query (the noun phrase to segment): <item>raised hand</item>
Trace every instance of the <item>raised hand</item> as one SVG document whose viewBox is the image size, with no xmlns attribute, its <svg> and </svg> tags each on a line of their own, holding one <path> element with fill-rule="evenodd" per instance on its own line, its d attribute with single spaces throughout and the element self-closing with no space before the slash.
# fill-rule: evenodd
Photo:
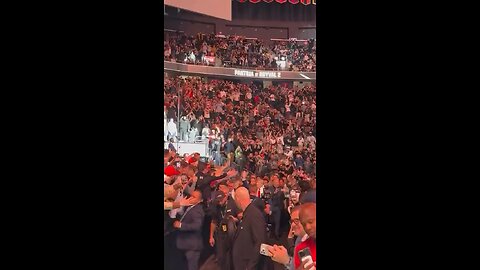
<svg viewBox="0 0 480 270">
<path fill-rule="evenodd" d="M 189 206 L 193 205 L 194 198 L 192 197 L 188 198 L 188 199 L 184 197 L 184 199 L 183 197 L 180 201 L 180 206 Z"/>
</svg>

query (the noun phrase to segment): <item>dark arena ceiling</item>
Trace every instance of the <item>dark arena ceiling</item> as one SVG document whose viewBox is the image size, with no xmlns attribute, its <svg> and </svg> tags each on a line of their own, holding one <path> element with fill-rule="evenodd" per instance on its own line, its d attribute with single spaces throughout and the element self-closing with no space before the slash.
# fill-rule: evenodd
<svg viewBox="0 0 480 270">
<path fill-rule="evenodd" d="M 287 1 L 284 3 L 279 3 L 274 0 L 270 2 L 265 2 L 261 0 L 257 3 L 252 3 L 247 0 L 244 2 L 240 2 L 237 0 L 232 0 L 232 20 L 252 20 L 259 19 L 263 20 L 282 21 L 306 22 L 315 23 L 316 19 L 316 8 L 317 6 L 312 3 L 306 5 L 301 3 L 300 0 L 296 1 L 299 3 L 294 4 Z M 171 14 L 180 15 L 176 8 L 167 6 L 166 9 L 167 13 Z M 183 10 L 179 13 L 191 13 L 190 11 Z"/>
</svg>

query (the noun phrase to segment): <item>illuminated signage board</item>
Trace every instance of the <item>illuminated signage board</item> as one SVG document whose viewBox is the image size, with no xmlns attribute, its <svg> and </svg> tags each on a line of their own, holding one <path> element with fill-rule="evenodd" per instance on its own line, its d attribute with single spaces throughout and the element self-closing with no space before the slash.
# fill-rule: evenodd
<svg viewBox="0 0 480 270">
<path fill-rule="evenodd" d="M 253 80 L 279 80 L 286 81 L 284 80 L 307 81 L 316 81 L 316 72 L 306 72 L 284 71 L 255 70 L 250 70 L 230 68 L 198 65 L 192 65 L 167 61 L 164 61 L 164 71 L 175 72 L 185 74 L 199 74 L 203 76 L 211 76 L 229 78 L 235 77 L 238 78 L 250 78 Z"/>
<path fill-rule="evenodd" d="M 311 4 L 316 5 L 316 0 L 276 0 L 274 1 L 281 4 L 287 3 L 296 4 L 302 3 L 304 5 L 309 5 Z M 247 2 L 254 3 L 254 4 L 262 2 L 271 3 L 275 0 L 237 0 L 239 2 L 243 3 Z"/>
<path fill-rule="evenodd" d="M 235 69 L 234 71 L 234 75 L 237 76 L 249 77 L 262 78 L 281 78 L 281 72 L 269 71 L 257 71 L 245 70 L 241 70 Z"/>
</svg>

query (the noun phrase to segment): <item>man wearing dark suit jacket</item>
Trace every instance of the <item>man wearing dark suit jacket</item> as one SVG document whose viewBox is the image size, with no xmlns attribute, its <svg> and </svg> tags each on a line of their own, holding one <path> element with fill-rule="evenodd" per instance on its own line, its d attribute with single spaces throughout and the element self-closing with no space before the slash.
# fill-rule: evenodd
<svg viewBox="0 0 480 270">
<path fill-rule="evenodd" d="M 251 203 L 257 207 L 262 213 L 265 217 L 265 221 L 266 219 L 265 208 L 265 204 L 263 200 L 261 198 L 257 197 L 258 192 L 258 188 L 255 186 L 250 186 L 249 188 Z"/>
<path fill-rule="evenodd" d="M 199 203 L 202 201 L 202 195 L 200 191 L 196 190 L 191 195 L 193 205 L 186 209 L 180 220 L 174 222 L 173 226 L 179 230 L 176 241 L 177 248 L 184 252 L 188 266 L 188 270 L 198 270 L 198 265 L 201 252 L 203 248 L 202 230 L 202 226 L 205 214 L 204 215 L 203 204 Z"/>
<path fill-rule="evenodd" d="M 259 252 L 261 244 L 266 242 L 266 226 L 264 218 L 261 212 L 258 208 L 251 204 L 250 197 L 248 190 L 243 187 L 239 187 L 235 192 L 235 201 L 237 205 L 243 212 L 243 217 L 237 228 L 237 232 L 234 238 L 232 253 L 232 255 L 234 270 L 260 270 L 263 266 L 263 261 Z"/>
</svg>

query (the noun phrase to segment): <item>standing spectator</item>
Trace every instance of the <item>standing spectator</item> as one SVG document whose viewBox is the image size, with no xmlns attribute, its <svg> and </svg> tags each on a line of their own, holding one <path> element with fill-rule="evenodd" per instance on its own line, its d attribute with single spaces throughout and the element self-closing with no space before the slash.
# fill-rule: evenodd
<svg viewBox="0 0 480 270">
<path fill-rule="evenodd" d="M 301 190 L 300 198 L 299 199 L 301 204 L 308 203 L 306 202 L 311 202 L 316 203 L 316 190 L 314 189 L 313 188 L 309 180 L 299 180 L 298 183 Z"/>
<path fill-rule="evenodd" d="M 182 116 L 181 120 L 180 121 L 180 129 L 179 131 L 180 135 L 180 139 L 183 141 L 188 141 L 188 132 L 190 128 L 190 123 L 185 116 Z"/>
<path fill-rule="evenodd" d="M 265 204 L 263 200 L 257 196 L 258 194 L 256 185 L 251 185 L 249 188 L 251 203 L 255 206 L 263 213 L 264 213 L 265 209 Z M 265 218 L 266 220 L 266 215 Z"/>
<path fill-rule="evenodd" d="M 164 141 L 165 143 L 168 139 L 168 133 L 167 120 L 166 107 L 164 107 Z"/>
<path fill-rule="evenodd" d="M 273 175 L 272 178 L 272 182 L 273 186 L 272 191 L 273 195 L 270 201 L 271 209 L 271 215 L 273 219 L 274 230 L 274 234 L 277 239 L 281 238 L 280 237 L 281 231 L 281 221 L 282 215 L 286 210 L 284 202 L 285 201 L 285 197 L 284 193 L 281 188 L 279 179 L 277 175 Z"/>
<path fill-rule="evenodd" d="M 193 126 L 190 130 L 189 134 L 189 138 L 188 142 L 192 142 L 191 143 L 195 142 L 196 138 L 198 134 L 198 130 L 197 130 L 196 126 Z"/>
<path fill-rule="evenodd" d="M 167 139 L 173 138 L 175 141 L 177 134 L 177 127 L 173 120 L 173 118 L 171 118 L 170 121 L 167 126 L 168 134 Z"/>
<path fill-rule="evenodd" d="M 201 137 L 202 135 L 202 139 L 206 139 L 209 135 L 210 134 L 210 130 L 208 124 L 205 124 L 205 125 L 202 130 Z"/>
<path fill-rule="evenodd" d="M 211 155 L 212 155 L 214 163 L 217 166 L 223 164 L 223 160 L 221 152 L 222 137 L 217 134 L 216 135 L 215 139 L 213 139 L 211 143 L 212 147 Z"/>
<path fill-rule="evenodd" d="M 304 168 L 304 162 L 303 157 L 299 154 L 297 154 L 294 161 L 295 161 L 295 167 L 298 168 Z"/>
<path fill-rule="evenodd" d="M 203 116 L 201 115 L 198 119 L 198 121 L 197 121 L 195 126 L 197 130 L 197 136 L 201 136 L 201 133 L 203 130 L 205 122 Z M 200 112 L 199 114 L 201 114 Z"/>
<path fill-rule="evenodd" d="M 295 270 L 294 265 L 293 258 L 296 245 L 297 246 L 308 238 L 308 236 L 303 228 L 299 218 L 300 206 L 297 206 L 292 210 L 290 222 L 291 226 L 290 231 L 288 237 L 288 243 L 287 247 L 279 246 L 275 245 L 267 250 L 272 254 L 272 260 L 279 263 L 284 265 L 287 269 L 291 270 Z"/>
<path fill-rule="evenodd" d="M 168 149 L 171 151 L 177 152 L 176 151 L 176 150 L 173 144 L 174 144 L 174 139 L 172 138 L 170 138 L 170 141 L 168 145 Z"/>
<path fill-rule="evenodd" d="M 305 231 L 308 236 L 308 238 L 295 247 L 294 256 L 294 263 L 295 269 L 316 269 L 316 208 L 316 203 L 306 203 L 308 204 L 302 205 L 299 216 L 300 221 Z M 299 257 L 298 252 L 305 248 L 309 248 L 312 259 L 314 263 L 312 267 L 304 268 L 306 262 L 301 262 Z"/>
<path fill-rule="evenodd" d="M 231 162 L 234 161 L 234 148 L 233 139 L 229 138 L 228 141 L 225 146 L 225 153 L 226 153 L 228 158 Z"/>
<path fill-rule="evenodd" d="M 203 162 L 201 166 L 199 163 L 197 177 L 198 177 L 196 189 L 202 191 L 203 198 L 206 202 L 210 197 L 211 193 L 211 185 L 217 181 L 221 181 L 226 178 L 235 176 L 237 172 L 231 170 L 226 173 L 221 173 L 225 167 L 219 167 L 216 172 L 212 175 L 209 168 Z"/>
<path fill-rule="evenodd" d="M 264 179 L 260 177 L 257 177 L 257 182 L 256 180 L 257 188 L 257 197 L 262 198 L 264 195 L 264 191 L 266 188 L 266 186 L 264 184 Z"/>
<path fill-rule="evenodd" d="M 311 174 L 314 172 L 315 168 L 313 163 L 311 162 L 310 157 L 307 157 L 305 163 L 304 162 L 305 171 L 306 173 Z"/>
</svg>

